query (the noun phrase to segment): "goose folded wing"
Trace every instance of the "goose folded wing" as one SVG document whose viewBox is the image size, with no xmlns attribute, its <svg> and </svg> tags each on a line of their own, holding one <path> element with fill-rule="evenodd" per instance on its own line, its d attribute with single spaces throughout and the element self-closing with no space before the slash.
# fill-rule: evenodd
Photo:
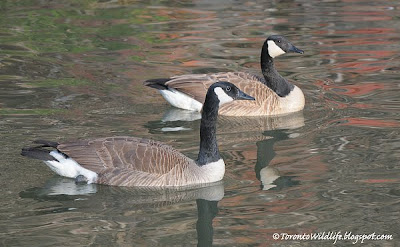
<svg viewBox="0 0 400 247">
<path fill-rule="evenodd" d="M 244 92 L 249 95 L 253 96 L 257 100 L 253 101 L 234 101 L 220 107 L 219 112 L 221 115 L 234 116 L 254 116 L 265 115 L 271 113 L 279 108 L 279 104 L 277 95 L 269 88 L 263 84 L 255 80 L 251 82 L 247 81 L 248 82 L 243 81 L 238 83 L 237 86 Z"/>
<path fill-rule="evenodd" d="M 170 88 L 172 88 L 188 95 L 192 97 L 196 100 L 202 103 L 204 102 L 207 90 L 212 84 L 218 81 L 228 81 L 236 85 L 239 89 L 243 90 L 246 86 L 250 86 L 254 84 L 254 83 L 259 84 L 263 80 L 262 78 L 252 74 L 241 72 L 219 72 L 221 73 L 207 74 L 192 74 L 176 76 L 171 78 L 172 79 L 165 84 Z"/>
<path fill-rule="evenodd" d="M 158 175 L 162 175 L 167 173 L 179 166 L 183 166 L 188 163 L 189 159 L 185 156 L 170 146 L 156 141 L 141 138 L 129 137 L 111 137 L 60 144 L 57 148 L 62 152 L 72 158 L 85 168 L 100 174 L 106 174 L 108 170 L 109 174 L 125 173 L 123 174 L 134 173 L 138 173 Z"/>
</svg>

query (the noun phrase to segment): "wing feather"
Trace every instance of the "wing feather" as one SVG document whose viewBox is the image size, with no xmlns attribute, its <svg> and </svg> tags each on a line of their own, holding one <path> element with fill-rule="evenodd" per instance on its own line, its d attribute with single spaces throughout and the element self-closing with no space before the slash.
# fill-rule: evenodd
<svg viewBox="0 0 400 247">
<path fill-rule="evenodd" d="M 81 165 L 86 168 L 99 174 L 99 183 L 112 185 L 129 186 L 159 186 L 175 182 L 177 177 L 183 177 L 183 171 L 195 161 L 188 158 L 170 146 L 156 141 L 141 138 L 129 137 L 111 137 L 67 143 L 60 144 L 57 149 L 71 157 Z"/>
</svg>

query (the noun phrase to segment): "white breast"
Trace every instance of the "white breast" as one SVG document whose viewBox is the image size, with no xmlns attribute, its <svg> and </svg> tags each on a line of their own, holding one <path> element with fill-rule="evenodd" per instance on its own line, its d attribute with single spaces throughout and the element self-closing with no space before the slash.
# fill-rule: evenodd
<svg viewBox="0 0 400 247">
<path fill-rule="evenodd" d="M 295 112 L 299 111 L 303 109 L 305 104 L 305 100 L 304 95 L 301 89 L 294 85 L 294 89 L 287 96 L 283 98 L 279 97 L 281 113 L 288 113 Z"/>
<path fill-rule="evenodd" d="M 172 88 L 167 89 L 169 90 L 159 90 L 159 91 L 166 101 L 170 103 L 172 106 L 183 109 L 200 112 L 203 104 L 189 96 L 176 90 Z"/>
<path fill-rule="evenodd" d="M 206 164 L 207 165 L 199 166 L 194 162 L 188 167 L 185 173 L 187 174 L 187 179 L 188 177 L 186 184 L 182 184 L 180 185 L 199 184 L 203 184 L 216 182 L 222 180 L 225 172 L 225 164 L 222 158 L 218 160 L 218 161 Z"/>
<path fill-rule="evenodd" d="M 218 161 L 207 164 L 200 167 L 201 173 L 203 173 L 207 183 L 215 182 L 218 181 L 222 180 L 225 172 L 225 164 L 223 159 L 222 158 L 218 160 Z"/>
</svg>

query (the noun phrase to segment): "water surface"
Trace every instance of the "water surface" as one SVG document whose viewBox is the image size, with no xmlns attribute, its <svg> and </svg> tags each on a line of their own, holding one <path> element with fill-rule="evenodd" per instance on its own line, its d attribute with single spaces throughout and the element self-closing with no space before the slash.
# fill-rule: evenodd
<svg viewBox="0 0 400 247">
<path fill-rule="evenodd" d="M 400 182 L 399 178 L 400 144 L 399 58 L 400 8 L 398 1 L 302 1 L 171 1 L 33 1 L 3 1 L 0 5 L 0 154 L 2 158 L 0 164 L 0 246 L 190 246 L 194 245 L 257 246 L 330 246 L 332 241 L 298 241 L 273 240 L 273 233 L 303 234 L 325 231 L 360 234 L 392 234 L 394 241 L 366 241 L 365 246 L 394 246 L 399 240 Z M 58 141 L 118 135 L 133 135 L 165 141 L 194 159 L 198 152 L 199 117 L 171 108 L 156 91 L 142 86 L 145 79 L 188 73 L 204 73 L 220 71 L 247 71 L 258 73 L 260 49 L 265 38 L 272 34 L 283 34 L 298 47 L 305 50 L 305 54 L 289 54 L 276 59 L 277 70 L 301 88 L 306 95 L 306 106 L 303 112 L 283 117 L 267 118 L 220 118 L 218 124 L 218 139 L 221 153 L 226 163 L 226 174 L 223 184 L 187 192 L 142 192 L 127 188 L 115 188 L 95 185 L 78 187 L 69 180 L 57 177 L 40 162 L 20 157 L 20 149 L 37 138 Z M 351 246 L 351 241 L 340 241 L 337 246 Z"/>
</svg>

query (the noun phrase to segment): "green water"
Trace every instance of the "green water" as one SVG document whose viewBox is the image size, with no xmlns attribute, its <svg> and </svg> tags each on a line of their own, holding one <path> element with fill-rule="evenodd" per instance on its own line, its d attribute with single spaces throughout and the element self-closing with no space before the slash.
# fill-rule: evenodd
<svg viewBox="0 0 400 247">
<path fill-rule="evenodd" d="M 399 226 L 400 104 L 400 58 L 400 3 L 396 1 L 304 1 L 152 1 L 0 1 L 0 246 L 194 246 L 290 246 L 332 246 L 333 240 L 273 240 L 273 233 L 304 234 L 324 232 L 393 235 L 393 241 L 365 241 L 364 246 L 396 246 L 400 238 Z M 226 164 L 226 173 L 223 184 L 204 189 L 185 192 L 144 192 L 133 189 L 91 185 L 78 187 L 69 180 L 55 176 L 43 163 L 20 156 L 20 150 L 36 139 L 59 141 L 121 135 L 146 137 L 168 143 L 192 158 L 196 157 L 199 138 L 199 120 L 187 121 L 181 118 L 198 118 L 170 107 L 156 90 L 141 86 L 146 79 L 189 73 L 204 73 L 220 71 L 245 71 L 259 73 L 259 55 L 263 41 L 270 34 L 283 34 L 306 54 L 286 54 L 276 59 L 277 70 L 302 89 L 306 98 L 306 106 L 303 112 L 283 117 L 269 118 L 218 118 L 218 143 Z M 355 246 L 349 241 L 337 241 L 336 246 Z"/>
</svg>

